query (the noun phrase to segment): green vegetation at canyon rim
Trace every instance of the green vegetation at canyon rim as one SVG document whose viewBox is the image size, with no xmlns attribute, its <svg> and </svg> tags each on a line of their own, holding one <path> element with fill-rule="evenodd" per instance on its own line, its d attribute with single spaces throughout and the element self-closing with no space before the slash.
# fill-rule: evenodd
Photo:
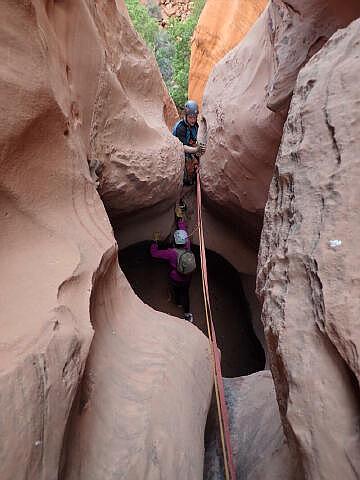
<svg viewBox="0 0 360 480">
<path fill-rule="evenodd" d="M 136 30 L 144 40 L 148 47 L 154 54 L 165 82 L 168 88 L 169 92 L 175 103 L 180 108 L 183 106 L 187 98 L 190 59 L 191 45 L 191 40 L 193 33 L 206 0 L 194 0 L 191 13 L 186 20 L 181 20 L 175 17 L 171 18 L 166 28 L 164 28 L 158 23 L 161 18 L 161 12 L 160 8 L 153 0 L 149 0 L 146 6 L 140 3 L 139 0 L 125 0 L 130 17 Z"/>
</svg>

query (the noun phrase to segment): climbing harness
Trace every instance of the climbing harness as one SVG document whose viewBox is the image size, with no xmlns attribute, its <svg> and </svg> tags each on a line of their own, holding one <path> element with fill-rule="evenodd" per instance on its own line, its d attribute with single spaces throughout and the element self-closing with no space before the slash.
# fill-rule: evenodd
<svg viewBox="0 0 360 480">
<path fill-rule="evenodd" d="M 226 480 L 236 480 L 236 475 L 232 455 L 227 407 L 226 406 L 223 381 L 220 362 L 220 356 L 217 344 L 215 331 L 212 316 L 208 286 L 206 256 L 202 217 L 202 211 L 201 190 L 199 170 L 197 170 L 197 208 L 198 218 L 199 238 L 201 265 L 202 280 L 205 310 L 209 339 L 212 355 L 215 390 L 220 430 L 221 441 L 223 453 L 225 476 Z"/>
</svg>

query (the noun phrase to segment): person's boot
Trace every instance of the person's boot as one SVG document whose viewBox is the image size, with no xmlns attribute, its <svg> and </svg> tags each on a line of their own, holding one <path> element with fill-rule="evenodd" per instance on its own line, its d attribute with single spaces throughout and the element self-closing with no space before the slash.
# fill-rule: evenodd
<svg viewBox="0 0 360 480">
<path fill-rule="evenodd" d="M 193 323 L 193 316 L 192 314 L 188 312 L 189 313 L 185 313 L 184 316 L 184 318 L 185 320 L 191 322 L 189 323 Z"/>
</svg>

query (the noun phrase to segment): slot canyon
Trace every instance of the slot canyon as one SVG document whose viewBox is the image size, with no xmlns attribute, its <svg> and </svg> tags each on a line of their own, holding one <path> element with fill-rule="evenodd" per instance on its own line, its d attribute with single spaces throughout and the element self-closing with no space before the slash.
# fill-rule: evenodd
<svg viewBox="0 0 360 480">
<path fill-rule="evenodd" d="M 206 325 L 201 275 L 195 186 L 183 187 L 184 149 L 171 130 L 180 116 L 163 80 L 155 58 L 133 26 L 124 0 L 1 0 L 0 87 L 1 100 L 0 261 L 0 480 L 224 480 L 225 476 L 214 392 L 214 368 Z M 359 384 L 360 372 L 359 279 L 360 255 L 357 247 L 360 197 L 357 181 L 360 177 L 360 3 L 356 0 L 206 0 L 192 37 L 188 96 L 200 102 L 199 138 L 207 147 L 199 163 L 203 221 L 211 305 L 220 354 L 236 479 L 248 480 L 355 480 L 360 478 Z M 175 226 L 174 208 L 182 197 L 186 200 L 186 217 L 197 264 L 189 289 L 193 323 L 186 321 L 182 309 L 171 301 L 166 263 L 149 255 L 154 232 L 159 232 L 163 244 L 170 245 Z M 182 20 L 190 15 L 193 1 L 159 0 L 160 26 L 169 25 L 171 14 Z"/>
</svg>

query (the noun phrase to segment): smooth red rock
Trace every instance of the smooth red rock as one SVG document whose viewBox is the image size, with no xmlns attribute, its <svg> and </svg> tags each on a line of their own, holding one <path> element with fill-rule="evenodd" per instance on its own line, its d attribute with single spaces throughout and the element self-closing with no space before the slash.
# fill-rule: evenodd
<svg viewBox="0 0 360 480">
<path fill-rule="evenodd" d="M 88 479 L 123 475 L 126 470 L 139 469 L 141 478 L 153 478 L 151 463 L 160 477 L 185 479 L 201 478 L 203 466 L 203 431 L 212 385 L 207 339 L 190 324 L 150 309 L 135 296 L 118 267 L 117 247 L 108 218 L 89 171 L 103 164 L 104 170 L 101 187 L 115 212 L 127 212 L 174 198 L 182 176 L 182 148 L 172 136 L 165 123 L 171 105 L 154 60 L 131 27 L 124 3 L 119 0 L 70 2 L 34 0 L 3 2 L 1 8 L 0 48 L 2 61 L 0 69 L 1 105 L 0 255 L 1 346 L 0 351 L 0 480 L 45 480 Z M 106 189 L 110 182 L 115 191 L 110 195 Z M 76 451 L 76 460 L 69 456 Z"/>
<path fill-rule="evenodd" d="M 269 0 L 207 0 L 204 7 L 192 37 L 191 53 L 189 77 L 189 97 L 196 100 L 201 105 L 204 90 L 211 71 L 215 64 L 220 60 L 233 48 L 242 40 L 266 6 Z"/>
<path fill-rule="evenodd" d="M 206 86 L 203 103 L 204 126 L 207 133 L 208 149 L 203 159 L 202 180 L 208 206 L 230 220 L 241 229 L 241 234 L 256 248 L 260 235 L 263 211 L 266 201 L 276 156 L 282 135 L 283 124 L 286 118 L 289 99 L 299 70 L 308 60 L 339 27 L 346 26 L 353 19 L 360 15 L 360 3 L 352 0 L 328 2 L 324 0 L 272 1 L 245 38 L 215 66 Z"/>
</svg>

